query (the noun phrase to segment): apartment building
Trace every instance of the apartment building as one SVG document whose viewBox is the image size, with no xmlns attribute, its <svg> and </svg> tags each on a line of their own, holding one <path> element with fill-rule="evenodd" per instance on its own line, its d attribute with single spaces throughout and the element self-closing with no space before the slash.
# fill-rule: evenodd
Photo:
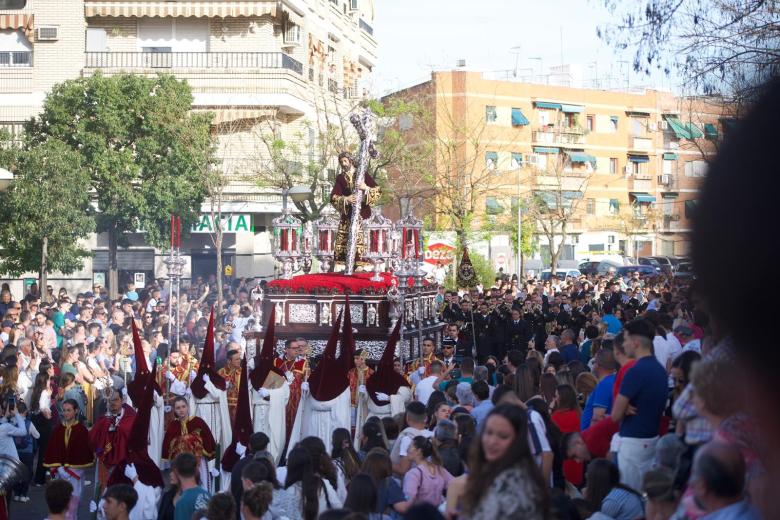
<svg viewBox="0 0 780 520">
<path fill-rule="evenodd" d="M 431 81 L 390 94 L 416 100 L 435 114 L 438 143 L 455 142 L 459 164 L 479 164 L 471 179 L 479 178 L 478 192 L 482 200 L 476 210 L 476 227 L 489 222 L 517 222 L 517 207 L 539 199 L 554 209 L 560 204 L 568 211 L 566 238 L 560 259 L 571 262 L 607 256 L 686 255 L 691 228 L 690 217 L 695 207 L 697 188 L 718 143 L 732 121 L 715 100 L 674 97 L 671 93 L 649 90 L 638 92 L 599 90 L 489 79 L 479 72 L 456 70 L 432 73 Z M 540 265 L 549 257 L 549 242 L 539 227 Z M 504 260 L 514 267 L 513 251 L 504 240 Z M 446 230 L 450 224 L 439 217 L 435 227 Z M 438 172 L 453 172 L 451 166 L 438 164 Z M 412 140 L 421 138 L 412 128 L 406 130 Z M 438 162 L 445 154 L 437 154 Z"/>
<path fill-rule="evenodd" d="M 368 91 L 372 68 L 376 62 L 377 45 L 373 35 L 373 0 L 143 0 L 0 0 L 0 126 L 17 135 L 25 120 L 39 113 L 46 93 L 58 82 L 99 73 L 109 75 L 126 72 L 148 75 L 171 73 L 189 83 L 194 95 L 193 110 L 214 112 L 214 131 L 219 143 L 218 155 L 230 182 L 223 196 L 223 211 L 232 215 L 225 227 L 224 262 L 232 266 L 235 277 L 273 274 L 270 240 L 270 222 L 282 209 L 280 191 L 259 185 L 251 173 L 269 159 L 260 137 L 265 128 L 273 128 L 274 136 L 296 144 L 304 157 L 318 145 L 316 128 L 325 118 L 348 113 Z M 131 237 L 131 249 L 120 251 L 120 284 L 134 278 L 166 275 L 162 260 L 165 253 L 145 244 L 142 233 Z M 182 245 L 188 261 L 185 272 L 193 277 L 213 273 L 216 255 L 208 232 L 213 225 L 206 202 L 200 222 Z M 96 255 L 76 277 L 82 285 L 103 280 L 107 266 L 107 239 L 98 235 L 89 242 Z"/>
</svg>

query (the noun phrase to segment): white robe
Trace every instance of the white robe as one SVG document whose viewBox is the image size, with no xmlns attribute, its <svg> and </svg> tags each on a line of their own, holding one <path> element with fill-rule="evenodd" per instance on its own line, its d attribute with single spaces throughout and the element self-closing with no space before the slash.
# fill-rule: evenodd
<svg viewBox="0 0 780 520">
<path fill-rule="evenodd" d="M 226 391 L 218 389 L 209 381 L 204 383 L 207 393 L 202 399 L 190 394 L 190 408 L 195 416 L 200 417 L 209 427 L 217 445 L 217 454 L 219 459 L 232 441 L 232 430 L 228 410 Z M 208 469 L 218 468 L 224 478 L 225 472 L 221 472 L 221 460 L 215 460 L 208 461 Z M 209 478 L 208 491 L 214 493 L 214 488 Z M 223 484 L 225 479 L 221 478 Z"/>
<path fill-rule="evenodd" d="M 351 407 L 350 390 L 348 386 L 340 395 L 330 401 L 318 401 L 308 392 L 302 395 L 289 443 L 288 452 L 302 439 L 311 436 L 316 436 L 323 440 L 327 453 L 331 453 L 331 440 L 333 429 L 342 428 L 349 430 L 351 421 Z"/>
<path fill-rule="evenodd" d="M 153 405 L 150 416 L 148 453 L 150 458 L 161 468 L 161 456 L 164 433 L 164 402 L 162 397 L 155 389 L 153 400 Z"/>
<path fill-rule="evenodd" d="M 275 464 L 278 465 L 282 455 L 286 439 L 286 432 L 285 413 L 290 394 L 289 383 L 285 381 L 282 387 L 275 389 L 267 389 L 270 394 L 268 401 L 262 398 L 259 392 L 250 387 L 253 421 L 253 432 L 265 432 L 270 440 L 268 450 L 274 459 Z"/>
<path fill-rule="evenodd" d="M 410 388 L 405 386 L 401 386 L 396 394 L 391 395 L 389 404 L 380 406 L 375 403 L 371 398 L 367 398 L 368 417 L 373 417 L 375 416 L 380 418 L 387 417 L 393 417 L 405 411 L 406 404 L 412 400 L 412 393 Z"/>
</svg>

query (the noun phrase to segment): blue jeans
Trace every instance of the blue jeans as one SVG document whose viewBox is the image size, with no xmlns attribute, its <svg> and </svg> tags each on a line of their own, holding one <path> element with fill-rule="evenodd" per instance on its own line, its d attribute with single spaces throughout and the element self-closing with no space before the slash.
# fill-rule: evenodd
<svg viewBox="0 0 780 520">
<path fill-rule="evenodd" d="M 29 475 L 28 479 L 15 485 L 14 488 L 14 494 L 17 496 L 27 496 L 29 487 L 30 481 L 33 475 L 33 462 L 34 456 L 33 452 L 22 452 L 17 454 L 21 462 L 27 467 L 29 471 Z"/>
</svg>

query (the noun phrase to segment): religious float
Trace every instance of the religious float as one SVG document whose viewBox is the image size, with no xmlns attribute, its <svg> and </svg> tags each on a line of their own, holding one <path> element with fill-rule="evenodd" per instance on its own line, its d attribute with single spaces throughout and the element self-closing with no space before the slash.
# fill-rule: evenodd
<svg viewBox="0 0 780 520">
<path fill-rule="evenodd" d="M 424 279 L 423 262 L 423 222 L 409 212 L 395 223 L 383 216 L 379 207 L 373 204 L 378 197 L 377 187 L 365 173 L 369 158 L 376 155 L 368 132 L 372 115 L 367 109 L 362 116 L 353 115 L 350 119 L 361 139 L 360 152 L 357 161 L 344 152 L 339 157 L 342 170 L 331 198 L 334 208 L 324 212 L 318 220 L 304 224 L 288 207 L 273 222 L 273 255 L 281 267 L 281 278 L 268 283 L 265 291 L 258 295 L 263 316 L 258 316 L 256 328 L 248 337 L 262 338 L 261 325 L 274 307 L 277 352 L 281 352 L 286 338 L 304 337 L 309 343 L 313 357 L 323 351 L 333 324 L 349 298 L 356 348 L 367 350 L 371 359 L 379 360 L 396 320 L 403 319 L 403 325 L 396 355 L 404 361 L 419 356 L 422 339 L 431 336 L 440 341 L 441 324 L 437 316 L 435 299 L 437 290 Z M 311 273 L 315 257 L 319 264 L 320 273 Z M 360 265 L 369 270 L 355 272 Z M 334 272 L 343 264 L 343 272 Z M 293 276 L 299 270 L 304 274 Z"/>
</svg>

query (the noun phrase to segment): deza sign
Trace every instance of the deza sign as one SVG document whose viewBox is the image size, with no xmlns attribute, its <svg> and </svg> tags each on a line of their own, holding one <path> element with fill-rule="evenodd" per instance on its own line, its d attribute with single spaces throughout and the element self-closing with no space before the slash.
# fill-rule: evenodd
<svg viewBox="0 0 780 520">
<path fill-rule="evenodd" d="M 247 214 L 230 214 L 228 215 L 223 215 L 221 219 L 221 228 L 224 233 L 249 232 L 253 231 L 251 215 Z M 216 227 L 216 218 L 212 218 L 211 214 L 202 214 L 197 222 L 193 224 L 191 233 L 211 233 L 215 231 Z"/>
</svg>

